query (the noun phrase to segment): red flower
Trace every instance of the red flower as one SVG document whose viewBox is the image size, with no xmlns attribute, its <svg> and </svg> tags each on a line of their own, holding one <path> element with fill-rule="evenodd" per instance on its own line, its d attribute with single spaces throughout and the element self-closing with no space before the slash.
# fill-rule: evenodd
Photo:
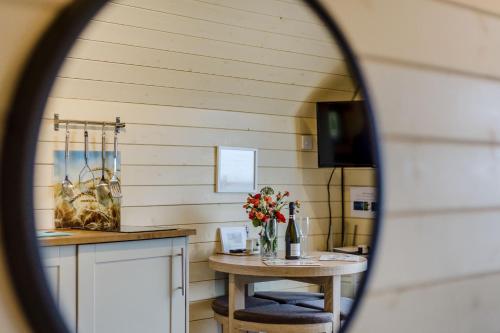
<svg viewBox="0 0 500 333">
<path fill-rule="evenodd" d="M 272 203 L 272 197 L 268 196 L 265 196 L 264 198 L 265 202 L 269 204 Z"/>
<path fill-rule="evenodd" d="M 254 199 L 256 199 L 260 200 L 261 196 L 261 194 L 257 193 L 259 194 L 255 194 L 254 197 Z"/>
<path fill-rule="evenodd" d="M 255 215 L 254 211 L 252 210 L 249 214 L 249 219 L 252 220 L 254 219 Z"/>
<path fill-rule="evenodd" d="M 285 216 L 281 213 L 278 211 L 277 212 L 276 210 L 275 215 L 278 220 L 278 222 L 280 222 L 285 223 L 286 221 Z"/>
<path fill-rule="evenodd" d="M 269 218 L 269 216 L 265 215 L 264 216 L 262 219 L 262 222 L 267 222 Z"/>
<path fill-rule="evenodd" d="M 258 205 L 259 207 L 260 201 L 258 199 L 254 199 L 252 202 L 253 205 L 257 207 Z"/>
</svg>

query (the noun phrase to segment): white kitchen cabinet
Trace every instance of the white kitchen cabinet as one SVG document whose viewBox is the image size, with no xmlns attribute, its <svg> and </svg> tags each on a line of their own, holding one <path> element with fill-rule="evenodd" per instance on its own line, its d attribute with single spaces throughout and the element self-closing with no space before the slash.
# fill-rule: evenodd
<svg viewBox="0 0 500 333">
<path fill-rule="evenodd" d="M 75 245 L 64 246 L 44 247 L 42 251 L 42 255 L 47 279 L 56 303 L 63 316 L 70 331 L 76 332 L 76 323 L 77 311 L 76 307 L 77 291 L 76 282 L 77 284 L 76 274 L 77 270 L 76 247 Z"/>
<path fill-rule="evenodd" d="M 178 333 L 187 332 L 187 238 L 171 238 L 85 245 L 78 245 L 78 333 L 125 333 L 129 332 L 168 333 Z"/>
</svg>

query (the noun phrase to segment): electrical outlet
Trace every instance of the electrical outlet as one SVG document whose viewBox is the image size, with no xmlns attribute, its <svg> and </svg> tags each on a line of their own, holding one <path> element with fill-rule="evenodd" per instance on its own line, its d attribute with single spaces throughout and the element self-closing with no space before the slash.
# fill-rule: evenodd
<svg viewBox="0 0 500 333">
<path fill-rule="evenodd" d="M 312 135 L 302 135 L 301 138 L 301 149 L 304 150 L 313 150 L 313 139 Z"/>
</svg>

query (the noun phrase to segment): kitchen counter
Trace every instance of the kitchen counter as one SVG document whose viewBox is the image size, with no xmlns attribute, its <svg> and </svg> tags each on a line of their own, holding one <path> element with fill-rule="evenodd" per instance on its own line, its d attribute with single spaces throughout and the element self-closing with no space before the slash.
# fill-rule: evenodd
<svg viewBox="0 0 500 333">
<path fill-rule="evenodd" d="M 45 237 L 39 238 L 40 246 L 50 246 L 73 245 L 102 243 L 119 242 L 139 240 L 144 240 L 166 238 L 183 237 L 197 234 L 195 229 L 183 229 L 161 230 L 156 231 L 134 232 L 125 233 L 117 232 L 94 231 L 71 229 L 57 229 L 56 231 L 71 233 L 71 235 L 67 236 Z"/>
</svg>

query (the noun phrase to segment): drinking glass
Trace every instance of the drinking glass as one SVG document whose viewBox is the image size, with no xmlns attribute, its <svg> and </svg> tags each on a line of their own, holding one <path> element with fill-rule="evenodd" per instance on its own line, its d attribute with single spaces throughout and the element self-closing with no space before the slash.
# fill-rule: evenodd
<svg viewBox="0 0 500 333">
<path fill-rule="evenodd" d="M 267 222 L 268 224 L 268 225 L 266 229 L 266 235 L 270 241 L 274 241 L 276 239 L 277 235 L 277 220 L 275 219 L 271 219 Z"/>
<path fill-rule="evenodd" d="M 262 231 L 261 238 L 261 256 L 263 260 L 274 258 L 276 258 L 277 254 L 277 245 L 278 225 L 277 220 L 273 218 L 266 222 Z"/>
<path fill-rule="evenodd" d="M 307 217 L 301 217 L 300 220 L 300 224 L 301 250 L 301 258 L 307 258 L 308 256 L 308 250 L 307 252 L 308 246 L 308 239 L 310 223 L 310 218 L 306 216 Z"/>
</svg>

